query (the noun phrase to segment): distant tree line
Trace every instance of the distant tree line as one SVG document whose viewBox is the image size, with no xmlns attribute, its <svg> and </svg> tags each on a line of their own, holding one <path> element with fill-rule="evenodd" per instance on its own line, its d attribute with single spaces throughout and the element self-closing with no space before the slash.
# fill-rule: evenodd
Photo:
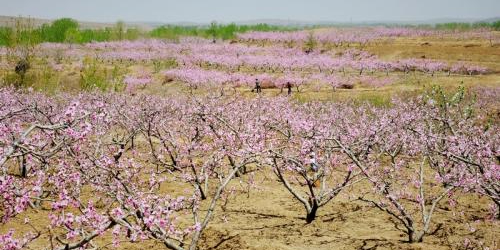
<svg viewBox="0 0 500 250">
<path fill-rule="evenodd" d="M 126 28 L 124 23 L 120 21 L 116 23 L 113 27 L 109 27 L 94 29 L 81 29 L 77 21 L 70 18 L 64 18 L 58 19 L 48 24 L 43 24 L 36 28 L 31 19 L 23 18 L 14 18 L 10 24 L 0 28 L 0 46 L 13 46 L 20 43 L 40 43 L 44 42 L 71 43 L 85 43 L 93 41 L 103 41 L 122 40 L 126 39 L 131 40 L 139 38 L 141 32 L 136 28 Z"/>
<path fill-rule="evenodd" d="M 0 46 L 14 46 L 20 44 L 36 44 L 44 42 L 71 43 L 86 43 L 95 41 L 134 40 L 140 38 L 149 37 L 167 39 L 177 39 L 184 36 L 196 36 L 211 39 L 220 39 L 227 40 L 234 39 L 237 33 L 244 33 L 250 31 L 288 31 L 297 30 L 297 27 L 272 25 L 266 24 L 245 25 L 227 24 L 219 24 L 213 21 L 210 25 L 200 26 L 196 26 L 166 25 L 158 27 L 148 32 L 142 31 L 137 28 L 128 28 L 123 21 L 117 22 L 114 26 L 110 27 L 91 29 L 82 29 L 77 21 L 70 18 L 62 18 L 36 27 L 30 18 L 13 18 L 10 25 L 0 27 Z M 462 23 L 457 22 L 443 23 L 433 25 L 436 29 L 459 30 L 467 30 L 481 28 L 485 28 L 500 31 L 500 21 L 490 22 Z M 403 25 L 406 27 L 429 28 L 434 28 L 430 25 Z"/>
<path fill-rule="evenodd" d="M 290 31 L 298 29 L 293 27 L 292 27 L 263 24 L 247 25 L 236 25 L 235 23 L 227 24 L 220 24 L 213 22 L 208 26 L 188 26 L 166 25 L 156 28 L 148 33 L 151 37 L 172 39 L 176 39 L 182 36 L 197 36 L 212 39 L 220 39 L 227 40 L 234 39 L 237 33 L 244 33 L 250 31 Z"/>
<path fill-rule="evenodd" d="M 207 26 L 190 26 L 168 25 L 158 27 L 148 32 L 142 31 L 136 28 L 127 28 L 123 22 L 119 21 L 113 27 L 109 27 L 92 29 L 82 29 L 77 21 L 70 18 L 62 18 L 46 24 L 36 27 L 30 18 L 13 18 L 10 24 L 0 28 L 0 46 L 12 46 L 21 43 L 26 43 L 35 44 L 45 42 L 68 43 L 86 43 L 94 41 L 134 40 L 143 37 L 149 37 L 169 39 L 177 39 L 183 36 L 197 36 L 212 39 L 221 39 L 226 40 L 235 38 L 236 34 L 251 31 L 272 31 L 281 30 L 285 31 L 294 30 L 294 28 L 264 24 L 249 25 L 223 24 L 218 24 L 214 22 Z"/>
<path fill-rule="evenodd" d="M 458 30 L 466 30 L 482 28 L 486 28 L 491 29 L 496 31 L 500 31 L 500 20 L 493 22 L 476 22 L 472 23 L 460 22 L 440 23 L 435 25 L 435 28 L 439 29 Z"/>
</svg>

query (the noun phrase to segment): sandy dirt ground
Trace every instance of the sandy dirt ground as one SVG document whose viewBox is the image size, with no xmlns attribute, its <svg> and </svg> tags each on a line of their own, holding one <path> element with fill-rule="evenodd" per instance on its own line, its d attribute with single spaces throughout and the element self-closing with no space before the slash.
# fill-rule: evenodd
<svg viewBox="0 0 500 250">
<path fill-rule="evenodd" d="M 327 250 L 334 249 L 345 250 L 358 249 L 362 250 L 371 249 L 408 249 L 435 250 L 462 249 L 465 239 L 483 242 L 492 249 L 498 249 L 500 232 L 499 222 L 487 220 L 489 201 L 475 196 L 468 196 L 459 200 L 456 207 L 450 207 L 447 202 L 442 202 L 436 211 L 431 227 L 435 233 L 424 238 L 424 243 L 406 243 L 407 237 L 393 218 L 378 209 L 355 199 L 359 194 L 368 187 L 367 183 L 360 183 L 342 193 L 325 206 L 320 208 L 317 219 L 308 225 L 305 221 L 305 211 L 302 205 L 276 180 L 271 176 L 257 178 L 259 183 L 258 188 L 246 193 L 237 178 L 231 184 L 237 191 L 224 207 L 218 206 L 215 213 L 215 217 L 204 232 L 200 246 L 202 250 L 216 249 L 223 250 Z M 132 250 L 147 249 L 166 249 L 162 244 L 152 241 L 137 243 L 124 242 L 117 248 L 111 247 L 111 235 L 107 234 L 96 241 L 106 249 Z M 47 211 L 24 213 L 38 229 L 47 225 Z M 28 228 L 22 223 L 24 216 L 19 217 L 0 227 L 0 233 L 12 228 L 21 231 Z M 171 183 L 162 190 L 175 193 L 184 187 Z"/>
</svg>

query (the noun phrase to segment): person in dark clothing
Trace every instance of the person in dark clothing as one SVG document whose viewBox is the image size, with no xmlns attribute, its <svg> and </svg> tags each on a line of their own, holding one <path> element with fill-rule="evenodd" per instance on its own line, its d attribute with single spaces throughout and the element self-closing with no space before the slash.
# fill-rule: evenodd
<svg viewBox="0 0 500 250">
<path fill-rule="evenodd" d="M 256 88 L 252 89 L 252 93 L 255 89 L 256 93 L 260 93 L 262 92 L 260 83 L 258 79 L 255 79 L 255 87 Z"/>
<path fill-rule="evenodd" d="M 286 86 L 288 91 L 288 95 L 291 95 L 292 91 L 292 86 L 290 82 L 287 82 Z"/>
</svg>

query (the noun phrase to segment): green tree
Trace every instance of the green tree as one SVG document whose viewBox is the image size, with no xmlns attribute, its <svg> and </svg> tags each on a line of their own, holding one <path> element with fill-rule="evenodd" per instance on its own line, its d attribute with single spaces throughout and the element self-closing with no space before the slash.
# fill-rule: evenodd
<svg viewBox="0 0 500 250">
<path fill-rule="evenodd" d="M 211 22 L 210 26 L 206 32 L 207 36 L 211 37 L 214 41 L 216 40 L 218 32 L 217 33 L 218 29 L 218 26 L 216 22 L 214 21 L 212 22 Z"/>
<path fill-rule="evenodd" d="M 115 25 L 114 29 L 115 37 L 116 40 L 123 40 L 125 37 L 125 30 L 126 32 L 125 23 L 122 21 L 118 21 Z"/>
<path fill-rule="evenodd" d="M 127 29 L 125 36 L 126 39 L 129 40 L 135 40 L 139 38 L 140 34 L 141 33 L 139 29 L 135 28 L 130 28 L 132 29 Z"/>
<path fill-rule="evenodd" d="M 12 28 L 8 27 L 0 27 L 0 46 L 5 46 L 9 47 L 12 46 L 13 38 L 14 35 L 13 32 Z"/>
<path fill-rule="evenodd" d="M 54 21 L 52 23 L 48 29 L 48 36 L 46 40 L 46 41 L 53 42 L 64 42 L 66 38 L 66 32 L 71 29 L 78 30 L 79 26 L 78 22 L 70 18 L 62 18 Z"/>
<path fill-rule="evenodd" d="M 70 43 L 80 43 L 82 40 L 82 36 L 78 29 L 72 28 L 67 30 L 66 29 L 65 38 L 65 42 Z"/>
</svg>

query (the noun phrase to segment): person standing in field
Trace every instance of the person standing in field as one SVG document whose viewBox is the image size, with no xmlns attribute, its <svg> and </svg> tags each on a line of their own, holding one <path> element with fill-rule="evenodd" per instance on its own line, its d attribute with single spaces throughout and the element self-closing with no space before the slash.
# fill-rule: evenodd
<svg viewBox="0 0 500 250">
<path fill-rule="evenodd" d="M 319 187 L 321 183 L 320 182 L 321 173 L 320 172 L 320 168 L 317 162 L 316 157 L 316 155 L 313 151 L 309 156 L 310 171 L 311 169 L 313 173 L 313 175 L 311 179 L 314 187 Z"/>
<path fill-rule="evenodd" d="M 309 161 L 311 170 L 314 172 L 318 172 L 319 168 L 319 167 L 316 160 L 316 156 L 314 152 L 313 152 L 308 156 L 310 157 Z"/>
<path fill-rule="evenodd" d="M 290 96 L 292 92 L 292 86 L 290 82 L 287 82 L 286 87 L 287 87 L 288 95 Z"/>
<path fill-rule="evenodd" d="M 252 88 L 252 93 L 255 89 L 256 93 L 261 93 L 262 89 L 261 91 L 261 86 L 259 80 L 257 79 L 255 79 L 255 86 L 253 90 Z"/>
</svg>

